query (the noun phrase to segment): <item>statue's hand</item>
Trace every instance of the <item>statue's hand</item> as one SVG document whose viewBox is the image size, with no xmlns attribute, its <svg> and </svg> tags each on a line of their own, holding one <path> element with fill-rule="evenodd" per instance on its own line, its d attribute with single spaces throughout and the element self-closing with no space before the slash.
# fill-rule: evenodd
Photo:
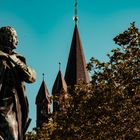
<svg viewBox="0 0 140 140">
<path fill-rule="evenodd" d="M 11 54 L 13 55 L 9 55 L 10 60 L 15 64 L 18 64 L 19 60 L 20 61 L 15 54 Z"/>
<path fill-rule="evenodd" d="M 4 51 L 0 51 L 0 58 L 8 58 L 8 54 L 3 52 Z"/>
</svg>

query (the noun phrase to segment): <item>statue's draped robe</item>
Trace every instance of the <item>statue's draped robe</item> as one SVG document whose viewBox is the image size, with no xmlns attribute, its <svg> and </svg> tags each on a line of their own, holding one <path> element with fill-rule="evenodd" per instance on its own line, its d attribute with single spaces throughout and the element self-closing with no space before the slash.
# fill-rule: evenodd
<svg viewBox="0 0 140 140">
<path fill-rule="evenodd" d="M 18 59 L 18 62 L 12 63 L 9 58 L 4 58 L 4 57 L 1 51 L 0 52 L 0 137 L 4 138 L 4 140 L 23 140 L 24 134 L 27 126 L 28 120 L 28 104 L 27 99 L 25 93 L 24 81 L 27 82 L 34 82 L 34 75 L 32 69 L 26 66 L 24 57 L 17 54 L 15 54 Z"/>
</svg>

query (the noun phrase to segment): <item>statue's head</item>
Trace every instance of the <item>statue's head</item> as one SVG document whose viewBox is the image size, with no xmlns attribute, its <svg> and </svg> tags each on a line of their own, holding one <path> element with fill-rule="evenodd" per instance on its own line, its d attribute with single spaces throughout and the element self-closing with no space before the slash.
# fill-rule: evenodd
<svg viewBox="0 0 140 140">
<path fill-rule="evenodd" d="M 9 26 L 4 26 L 6 27 L 1 27 L 0 30 L 0 45 L 7 48 L 8 50 L 8 48 L 12 50 L 16 48 L 18 43 L 17 34 L 15 29 Z"/>
</svg>

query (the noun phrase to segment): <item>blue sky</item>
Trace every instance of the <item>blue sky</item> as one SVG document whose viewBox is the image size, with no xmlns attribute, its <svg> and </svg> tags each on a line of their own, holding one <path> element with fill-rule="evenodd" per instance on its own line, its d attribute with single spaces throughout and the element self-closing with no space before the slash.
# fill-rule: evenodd
<svg viewBox="0 0 140 140">
<path fill-rule="evenodd" d="M 45 73 L 45 81 L 47 85 L 49 91 L 51 94 L 52 87 L 55 79 L 58 72 L 58 63 L 61 62 L 62 64 L 61 68 L 64 76 L 70 47 L 74 26 L 72 18 L 74 14 L 74 0 L 33 0 L 0 0 L 0 27 L 9 25 L 13 27 L 17 30 L 19 41 L 17 51 L 25 56 L 27 61 L 27 64 L 35 69 L 37 74 L 37 79 L 35 83 L 26 85 L 27 89 L 27 95 L 29 100 L 30 108 L 30 117 L 32 118 L 32 122 L 29 129 L 30 131 L 36 124 L 36 112 L 35 99 L 40 86 L 42 81 L 42 73 Z M 140 0 L 82 0 L 78 2 L 78 12 L 79 22 L 78 24 L 81 38 L 85 55 L 87 62 L 93 56 L 103 61 L 107 60 L 106 54 L 110 52 L 110 50 L 117 47 L 114 43 L 112 39 L 118 34 L 128 28 L 131 22 L 135 21 L 138 28 L 140 28 Z"/>
</svg>

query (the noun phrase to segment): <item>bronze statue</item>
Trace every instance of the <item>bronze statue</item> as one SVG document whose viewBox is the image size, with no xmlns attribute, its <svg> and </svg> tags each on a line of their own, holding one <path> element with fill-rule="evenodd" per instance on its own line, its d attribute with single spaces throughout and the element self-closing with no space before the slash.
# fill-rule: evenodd
<svg viewBox="0 0 140 140">
<path fill-rule="evenodd" d="M 16 49 L 18 43 L 16 30 L 9 26 L 7 26 L 5 27 L 0 28 L 0 140 L 22 140 L 24 139 L 24 135 L 27 129 L 29 123 L 28 112 L 28 102 L 25 93 L 25 87 L 24 82 L 31 83 L 35 82 L 35 71 L 27 66 L 25 58 L 21 55 L 12 50 Z"/>
</svg>

